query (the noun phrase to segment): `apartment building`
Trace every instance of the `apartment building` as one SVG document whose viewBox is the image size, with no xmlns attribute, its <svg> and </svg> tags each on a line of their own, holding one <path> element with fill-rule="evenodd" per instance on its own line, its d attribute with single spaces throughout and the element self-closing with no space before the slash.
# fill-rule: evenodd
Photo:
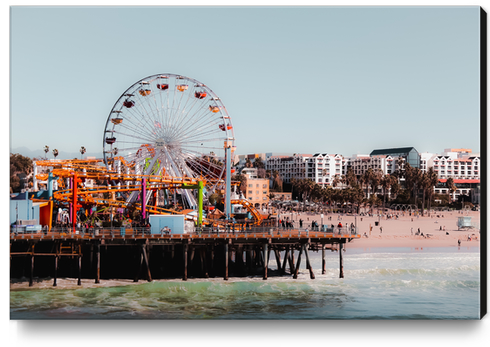
<svg viewBox="0 0 490 347">
<path fill-rule="evenodd" d="M 390 155 L 376 155 L 372 156 L 364 155 L 354 155 L 350 160 L 350 165 L 355 175 L 359 177 L 365 173 L 368 169 L 377 170 L 381 170 L 385 174 L 391 174 L 398 169 L 398 164 L 397 162 L 398 158 Z"/>
<path fill-rule="evenodd" d="M 330 185 L 336 175 L 341 175 L 345 174 L 345 167 L 346 159 L 342 156 L 338 154 L 317 153 L 312 156 L 305 158 L 306 168 L 306 178 L 310 179 L 317 183 L 321 185 Z"/>
<path fill-rule="evenodd" d="M 251 178 L 247 177 L 245 185 L 246 185 L 245 196 L 246 199 L 253 203 L 256 208 L 267 208 L 269 201 L 269 179 Z"/>
<path fill-rule="evenodd" d="M 301 179 L 308 178 L 306 174 L 306 163 L 308 158 L 313 156 L 310 154 L 295 154 L 291 156 L 278 155 L 272 156 L 267 158 L 265 164 L 266 170 L 270 170 L 271 172 L 276 171 L 281 175 L 282 180 L 286 183 L 290 183 L 292 178 Z"/>
</svg>

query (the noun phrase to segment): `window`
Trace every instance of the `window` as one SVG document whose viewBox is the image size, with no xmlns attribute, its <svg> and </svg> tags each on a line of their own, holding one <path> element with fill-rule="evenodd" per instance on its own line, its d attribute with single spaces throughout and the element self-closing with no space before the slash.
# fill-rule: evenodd
<svg viewBox="0 0 490 347">
<path fill-rule="evenodd" d="M 259 184 L 256 184 L 256 188 L 260 187 L 259 186 Z"/>
<path fill-rule="evenodd" d="M 248 193 L 250 195 L 254 194 L 253 193 L 253 192 L 249 190 Z"/>
<path fill-rule="evenodd" d="M 267 184 L 263 184 L 263 187 L 264 189 L 267 188 Z"/>
<path fill-rule="evenodd" d="M 267 191 L 263 191 L 263 194 L 266 195 L 267 195 Z"/>
<path fill-rule="evenodd" d="M 256 195 L 259 195 L 259 191 L 256 191 Z"/>
<path fill-rule="evenodd" d="M 250 188 L 253 187 L 253 184 L 248 184 L 249 189 Z"/>
</svg>

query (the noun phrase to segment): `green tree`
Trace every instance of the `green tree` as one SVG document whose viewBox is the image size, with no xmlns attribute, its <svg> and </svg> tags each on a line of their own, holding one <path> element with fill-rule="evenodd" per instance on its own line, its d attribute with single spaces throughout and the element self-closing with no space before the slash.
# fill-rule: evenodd
<svg viewBox="0 0 490 347">
<path fill-rule="evenodd" d="M 253 166 L 253 165 L 249 158 L 247 157 L 245 161 L 245 167 L 248 168 L 252 168 Z"/>
<path fill-rule="evenodd" d="M 18 192 L 24 187 L 21 187 L 21 181 L 18 175 L 27 176 L 31 174 L 33 170 L 33 161 L 28 157 L 23 156 L 19 154 L 14 154 L 10 153 L 10 187 L 12 192 Z"/>
<path fill-rule="evenodd" d="M 255 168 L 261 169 L 265 169 L 265 164 L 262 159 L 261 157 L 256 157 L 254 161 L 253 166 Z"/>
</svg>

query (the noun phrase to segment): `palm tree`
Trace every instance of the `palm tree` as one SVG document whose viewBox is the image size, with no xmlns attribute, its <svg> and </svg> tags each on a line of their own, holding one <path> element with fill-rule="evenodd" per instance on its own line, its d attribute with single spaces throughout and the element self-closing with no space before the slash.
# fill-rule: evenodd
<svg viewBox="0 0 490 347">
<path fill-rule="evenodd" d="M 360 206 L 364 198 L 364 194 L 361 188 L 359 187 L 352 187 L 354 188 L 350 188 L 350 192 L 349 196 L 352 204 L 357 204 L 357 212 L 358 214 L 360 210 Z"/>
<path fill-rule="evenodd" d="M 395 178 L 388 174 L 384 175 L 383 175 L 380 182 L 383 190 L 383 211 L 385 210 L 385 206 L 387 191 L 390 190 L 390 189 L 394 182 Z"/>
<path fill-rule="evenodd" d="M 330 211 L 332 214 L 333 210 L 333 205 L 332 205 L 334 189 L 332 187 L 328 186 L 322 190 L 322 196 L 323 200 L 328 201 L 330 206 Z"/>
<path fill-rule="evenodd" d="M 278 171 L 274 170 L 272 173 L 273 185 L 273 189 L 275 189 L 277 191 L 282 192 L 283 190 L 283 181 L 281 175 Z"/>
<path fill-rule="evenodd" d="M 47 159 L 47 154 L 49 151 L 49 146 L 46 145 L 44 148 L 45 155 L 45 159 Z"/>
<path fill-rule="evenodd" d="M 350 166 L 347 170 L 347 172 L 345 178 L 347 185 L 353 187 L 357 186 L 358 182 L 358 180 L 351 167 Z"/>
<path fill-rule="evenodd" d="M 397 178 L 392 175 L 391 176 L 393 180 L 390 190 L 390 196 L 392 199 L 396 199 L 401 189 L 401 186 Z"/>
<path fill-rule="evenodd" d="M 360 175 L 360 178 L 359 176 L 358 181 L 360 185 L 361 191 L 362 189 L 363 195 L 368 195 L 366 190 L 366 194 L 364 194 L 364 184 L 368 183 L 366 181 L 366 176 L 364 175 Z"/>
<path fill-rule="evenodd" d="M 84 146 L 83 146 L 80 148 L 81 158 L 82 159 L 84 153 L 86 153 L 86 150 Z"/>
<path fill-rule="evenodd" d="M 422 185 L 423 176 L 423 172 L 418 168 L 414 168 L 413 171 L 413 181 L 414 187 L 413 185 L 414 195 L 414 199 L 416 208 L 418 209 L 418 197 L 419 187 L 423 186 Z"/>
<path fill-rule="evenodd" d="M 303 206 L 305 206 L 305 202 L 309 199 L 310 195 L 313 190 L 315 182 L 310 179 L 304 179 L 300 181 L 302 181 L 303 199 Z"/>
<path fill-rule="evenodd" d="M 419 184 L 422 189 L 423 194 L 422 203 L 422 216 L 426 215 L 425 214 L 425 200 L 426 192 L 429 190 L 430 186 L 430 181 L 427 172 L 423 173 L 422 173 Z"/>
<path fill-rule="evenodd" d="M 430 167 L 427 171 L 427 175 L 429 180 L 430 188 L 428 191 L 428 208 L 429 212 L 431 208 L 431 204 L 433 193 L 434 195 L 434 190 L 435 186 L 439 183 L 438 176 L 433 167 Z"/>
<path fill-rule="evenodd" d="M 452 199 L 453 198 L 449 195 L 452 194 L 457 189 L 454 183 L 454 179 L 451 177 L 449 177 L 446 181 L 446 185 L 448 189 L 449 204 L 451 203 Z"/>
<path fill-rule="evenodd" d="M 374 174 L 374 173 L 372 169 L 373 168 L 369 168 L 368 170 L 364 172 L 362 176 L 363 176 L 363 180 L 367 187 L 367 191 L 366 195 L 368 199 L 370 196 L 369 192 L 369 188 L 372 178 Z"/>
<path fill-rule="evenodd" d="M 56 160 L 56 156 L 57 157 L 59 153 L 57 149 L 54 149 L 53 152 L 53 154 Z"/>
</svg>

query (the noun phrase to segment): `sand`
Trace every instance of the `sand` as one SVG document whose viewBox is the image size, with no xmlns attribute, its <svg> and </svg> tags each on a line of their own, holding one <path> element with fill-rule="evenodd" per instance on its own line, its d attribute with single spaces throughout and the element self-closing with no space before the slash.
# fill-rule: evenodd
<svg viewBox="0 0 490 347">
<path fill-rule="evenodd" d="M 345 245 L 350 248 L 362 248 L 367 249 L 381 247 L 408 247 L 412 248 L 435 247 L 458 247 L 458 240 L 461 240 L 461 247 L 480 247 L 480 228 L 475 228 L 458 230 L 457 223 L 458 217 L 471 216 L 473 222 L 480 226 L 480 212 L 476 211 L 464 212 L 455 211 L 434 213 L 429 216 L 411 216 L 407 213 L 398 215 L 398 219 L 374 216 L 357 216 L 357 224 L 360 236 L 365 234 L 369 237 L 363 237 Z M 354 215 L 324 213 L 323 223 L 336 226 L 340 221 L 344 225 L 352 223 L 356 224 Z M 293 213 L 295 227 L 299 226 L 298 220 L 303 218 L 303 228 L 310 227 L 313 220 L 321 225 L 321 215 L 312 213 Z M 283 213 L 282 216 L 291 218 L 291 213 Z M 423 236 L 415 235 L 419 228 Z M 379 225 L 375 226 L 375 221 L 379 221 Z"/>
</svg>

